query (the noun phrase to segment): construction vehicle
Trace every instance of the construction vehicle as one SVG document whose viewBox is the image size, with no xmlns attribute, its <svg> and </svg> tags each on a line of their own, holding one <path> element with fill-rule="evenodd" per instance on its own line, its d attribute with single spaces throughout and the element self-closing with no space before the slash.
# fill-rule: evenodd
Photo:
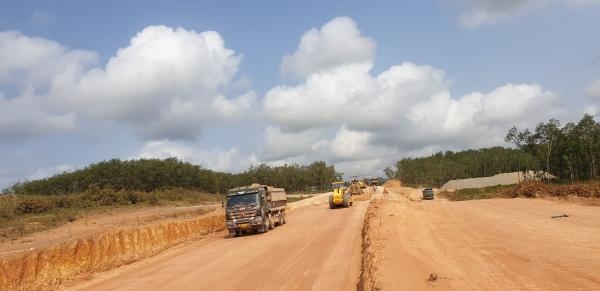
<svg viewBox="0 0 600 291">
<path fill-rule="evenodd" d="M 257 231 L 262 233 L 267 232 L 275 227 L 286 223 L 286 215 L 285 210 L 287 203 L 287 196 L 284 188 L 275 188 L 257 184 L 250 185 L 252 186 L 234 188 L 228 191 L 225 204 L 226 212 L 226 227 L 229 231 L 229 234 L 234 237 L 252 231 Z"/>
<path fill-rule="evenodd" d="M 349 192 L 347 187 L 346 187 L 345 183 L 340 181 L 341 182 L 336 182 L 332 183 L 333 193 L 329 197 L 329 208 L 333 209 L 339 206 L 342 206 L 346 208 L 350 207 L 353 203 L 353 199 Z"/>
<path fill-rule="evenodd" d="M 377 186 L 379 182 L 379 179 L 375 177 L 374 177 L 370 179 L 370 185 L 373 186 Z"/>
<path fill-rule="evenodd" d="M 352 176 L 351 178 L 350 185 L 348 190 L 349 190 L 350 195 L 359 195 L 363 194 L 363 188 L 366 188 L 361 186 L 361 182 L 362 181 L 358 180 L 357 176 Z"/>
<path fill-rule="evenodd" d="M 432 188 L 424 188 L 422 191 L 422 199 L 425 200 L 429 200 L 434 199 L 434 192 Z"/>
</svg>

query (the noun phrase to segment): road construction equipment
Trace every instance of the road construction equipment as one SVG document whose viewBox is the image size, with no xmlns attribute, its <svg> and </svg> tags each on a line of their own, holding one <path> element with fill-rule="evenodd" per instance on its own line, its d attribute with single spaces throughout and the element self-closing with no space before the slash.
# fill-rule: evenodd
<svg viewBox="0 0 600 291">
<path fill-rule="evenodd" d="M 422 199 L 425 200 L 429 200 L 434 199 L 434 192 L 432 188 L 424 188 L 422 191 Z"/>
<path fill-rule="evenodd" d="M 352 176 L 351 179 L 350 183 L 349 190 L 350 195 L 359 195 L 363 194 L 363 188 L 366 188 L 361 186 L 361 182 L 356 176 Z"/>
<path fill-rule="evenodd" d="M 226 196 L 226 226 L 231 236 L 238 236 L 245 232 L 256 230 L 261 233 L 266 232 L 275 227 L 286 223 L 285 209 L 287 204 L 287 196 L 284 188 L 275 188 L 257 184 L 246 187 L 240 187 L 229 190 Z"/>
<path fill-rule="evenodd" d="M 346 208 L 350 207 L 353 203 L 353 199 L 349 192 L 347 187 L 346 187 L 344 182 L 340 181 L 332 183 L 333 193 L 329 197 L 329 208 L 333 209 L 339 206 L 342 206 Z"/>
<path fill-rule="evenodd" d="M 373 177 L 372 179 L 371 177 L 370 184 L 372 186 L 377 186 L 379 182 L 379 179 L 375 177 Z"/>
</svg>

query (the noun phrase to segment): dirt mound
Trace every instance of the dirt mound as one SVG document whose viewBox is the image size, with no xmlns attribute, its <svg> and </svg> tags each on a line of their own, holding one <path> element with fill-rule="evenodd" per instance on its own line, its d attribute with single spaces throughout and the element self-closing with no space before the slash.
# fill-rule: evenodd
<svg viewBox="0 0 600 291">
<path fill-rule="evenodd" d="M 388 188 L 392 187 L 397 188 L 401 187 L 402 185 L 401 181 L 400 181 L 396 179 L 390 179 L 392 180 L 388 180 L 385 184 L 384 182 L 383 187 Z"/>
<path fill-rule="evenodd" d="M 508 196 L 513 198 L 521 196 L 522 197 L 531 197 L 546 196 L 564 198 L 571 196 L 586 198 L 600 198 L 600 182 L 578 183 L 565 185 L 555 184 L 548 184 L 537 181 L 524 181 L 511 190 Z"/>
</svg>

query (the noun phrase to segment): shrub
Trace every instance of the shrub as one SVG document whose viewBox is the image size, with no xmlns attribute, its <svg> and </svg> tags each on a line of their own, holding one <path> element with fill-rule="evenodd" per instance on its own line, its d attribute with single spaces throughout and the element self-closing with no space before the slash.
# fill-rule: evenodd
<svg viewBox="0 0 600 291">
<path fill-rule="evenodd" d="M 27 197 L 19 201 L 16 206 L 14 211 L 18 214 L 37 214 L 46 212 L 54 208 L 54 204 L 52 200 L 44 197 Z"/>
<path fill-rule="evenodd" d="M 4 197 L 0 197 L 0 217 L 9 219 L 13 218 L 17 204 L 16 198 L 6 196 Z"/>
</svg>

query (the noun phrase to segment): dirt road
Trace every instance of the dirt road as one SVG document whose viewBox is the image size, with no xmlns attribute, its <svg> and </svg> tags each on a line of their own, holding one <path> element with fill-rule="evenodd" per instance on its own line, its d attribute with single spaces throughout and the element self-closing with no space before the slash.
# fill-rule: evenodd
<svg viewBox="0 0 600 291">
<path fill-rule="evenodd" d="M 369 234 L 372 239 L 371 249 L 376 263 L 375 286 L 383 290 L 417 290 L 437 288 L 444 290 L 600 290 L 600 232 L 600 208 L 563 202 L 556 202 L 539 199 L 501 199 L 455 202 L 438 199 L 431 201 L 421 201 L 419 191 L 411 188 L 394 187 L 387 189 L 390 193 L 375 202 L 370 215 L 370 229 Z M 570 217 L 552 218 L 550 217 L 567 213 Z M 437 280 L 428 280 L 431 274 L 437 275 Z"/>
<path fill-rule="evenodd" d="M 330 210 L 326 203 L 306 206 L 288 213 L 287 224 L 265 234 L 249 235 L 237 238 L 215 237 L 177 247 L 152 258 L 97 275 L 93 279 L 71 287 L 76 290 L 355 290 L 359 278 L 361 254 L 360 246 L 362 225 L 368 201 L 356 202 L 353 207 Z"/>
</svg>

